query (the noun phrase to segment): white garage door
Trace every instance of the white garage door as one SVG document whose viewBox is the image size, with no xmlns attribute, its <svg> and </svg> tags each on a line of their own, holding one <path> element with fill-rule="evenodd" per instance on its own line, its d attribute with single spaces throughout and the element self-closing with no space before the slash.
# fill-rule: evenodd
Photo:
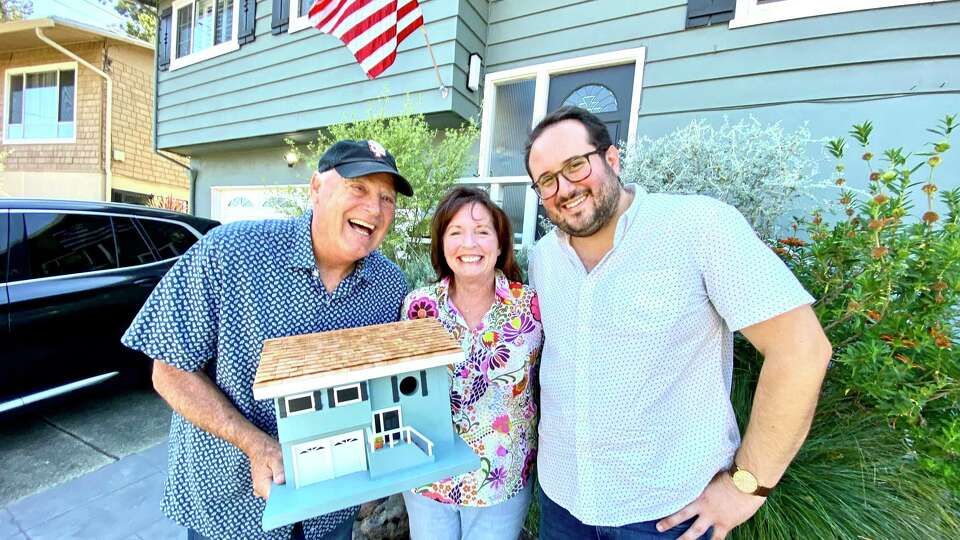
<svg viewBox="0 0 960 540">
<path fill-rule="evenodd" d="M 295 445 L 291 449 L 294 461 L 295 477 L 295 484 L 297 488 L 328 479 L 333 478 L 334 474 L 331 453 L 330 439 L 325 438 Z"/>
<path fill-rule="evenodd" d="M 211 218 L 226 223 L 236 221 L 280 218 L 287 217 L 278 207 L 306 200 L 306 185 L 297 186 L 211 187 Z"/>
<path fill-rule="evenodd" d="M 343 434 L 330 439 L 332 447 L 332 455 L 334 471 L 334 476 L 343 476 L 354 472 L 366 470 L 367 466 L 364 445 L 363 432 L 359 430 L 352 432 Z"/>
</svg>

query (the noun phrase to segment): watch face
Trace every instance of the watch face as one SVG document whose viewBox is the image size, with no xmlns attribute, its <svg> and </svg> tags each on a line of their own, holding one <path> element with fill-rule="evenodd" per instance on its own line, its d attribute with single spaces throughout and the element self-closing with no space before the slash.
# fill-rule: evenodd
<svg viewBox="0 0 960 540">
<path fill-rule="evenodd" d="M 758 487 L 758 483 L 755 477 L 750 473 L 742 469 L 737 469 L 732 476 L 733 481 L 738 490 L 750 494 L 754 493 Z"/>
</svg>

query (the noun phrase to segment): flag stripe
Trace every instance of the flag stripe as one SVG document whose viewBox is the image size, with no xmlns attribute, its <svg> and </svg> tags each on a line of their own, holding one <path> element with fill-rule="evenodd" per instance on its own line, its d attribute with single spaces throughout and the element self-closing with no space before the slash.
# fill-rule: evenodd
<svg viewBox="0 0 960 540">
<path fill-rule="evenodd" d="M 369 78 L 374 79 L 395 62 L 397 46 L 415 30 L 424 24 L 423 15 L 417 0 L 315 0 L 308 13 L 310 24 L 322 32 L 332 35 L 340 39 L 352 53 Z"/>
</svg>

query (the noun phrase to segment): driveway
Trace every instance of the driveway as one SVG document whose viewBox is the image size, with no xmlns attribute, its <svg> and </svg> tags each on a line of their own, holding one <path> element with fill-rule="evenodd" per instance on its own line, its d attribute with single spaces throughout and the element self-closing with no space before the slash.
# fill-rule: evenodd
<svg viewBox="0 0 960 540">
<path fill-rule="evenodd" d="M 166 442 L 170 410 L 152 390 L 107 388 L 77 396 L 15 418 L 0 420 L 0 463 L 4 464 L 0 482 L 0 539 L 145 539 L 182 538 L 184 533 L 160 514 L 159 503 L 166 466 Z"/>
</svg>

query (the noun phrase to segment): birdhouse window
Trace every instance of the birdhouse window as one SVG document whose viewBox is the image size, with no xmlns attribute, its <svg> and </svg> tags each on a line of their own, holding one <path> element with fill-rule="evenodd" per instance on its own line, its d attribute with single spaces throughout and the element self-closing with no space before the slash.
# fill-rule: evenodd
<svg viewBox="0 0 960 540">
<path fill-rule="evenodd" d="M 354 384 L 335 388 L 334 389 L 334 402 L 335 406 L 339 406 L 362 401 L 360 384 Z"/>
<path fill-rule="evenodd" d="M 290 416 L 312 412 L 316 409 L 313 392 L 286 397 L 286 407 L 287 415 Z"/>
</svg>

